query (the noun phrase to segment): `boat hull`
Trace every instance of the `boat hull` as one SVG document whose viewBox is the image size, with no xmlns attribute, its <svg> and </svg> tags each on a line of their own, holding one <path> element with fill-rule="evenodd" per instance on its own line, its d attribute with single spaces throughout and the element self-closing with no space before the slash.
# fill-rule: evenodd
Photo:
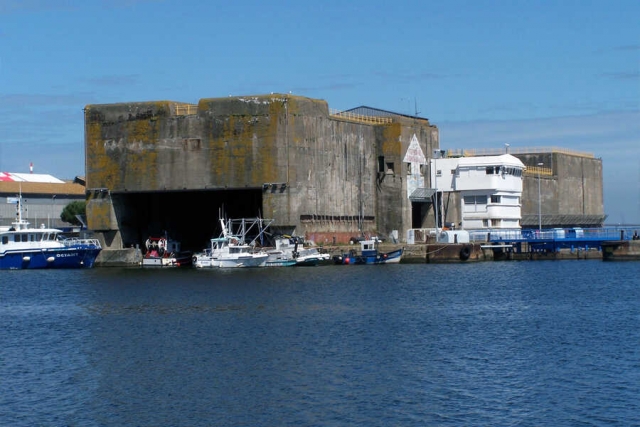
<svg viewBox="0 0 640 427">
<path fill-rule="evenodd" d="M 334 264 L 343 265 L 366 265 L 391 264 L 400 263 L 403 253 L 403 249 L 400 249 L 385 253 L 379 253 L 357 254 L 353 253 L 333 256 Z"/>
<path fill-rule="evenodd" d="M 270 260 L 268 259 L 265 263 L 266 268 L 267 267 L 284 267 L 295 266 L 297 263 L 295 259 L 282 259 Z"/>
<path fill-rule="evenodd" d="M 0 254 L 0 270 L 21 269 L 60 269 L 83 268 L 92 268 L 102 248 L 67 247 L 69 248 L 64 248 L 8 251 Z"/>
<path fill-rule="evenodd" d="M 330 254 L 325 254 L 317 253 L 313 255 L 303 255 L 296 258 L 296 266 L 316 266 L 321 263 L 328 261 L 330 258 Z"/>
<path fill-rule="evenodd" d="M 193 256 L 190 254 L 183 254 L 185 255 L 171 256 L 161 257 L 145 256 L 142 261 L 142 266 L 147 267 L 187 267 L 192 265 L 193 261 Z"/>
<path fill-rule="evenodd" d="M 264 267 L 268 257 L 267 255 L 261 256 L 243 257 L 227 259 L 214 259 L 213 262 L 217 267 L 222 268 L 232 268 L 255 267 Z"/>
<path fill-rule="evenodd" d="M 240 257 L 220 258 L 198 255 L 194 256 L 193 264 L 197 268 L 236 268 L 259 267 L 264 267 L 268 256 L 268 255 Z"/>
</svg>

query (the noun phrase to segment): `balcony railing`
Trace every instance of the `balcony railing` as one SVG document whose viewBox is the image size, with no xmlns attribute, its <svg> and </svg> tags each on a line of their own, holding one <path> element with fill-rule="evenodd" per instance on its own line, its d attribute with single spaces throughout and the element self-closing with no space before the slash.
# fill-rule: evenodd
<svg viewBox="0 0 640 427">
<path fill-rule="evenodd" d="M 376 116 L 370 115 L 356 114 L 351 112 L 338 110 L 330 109 L 330 116 L 334 118 L 357 122 L 363 123 L 374 124 L 385 124 L 392 123 L 393 119 L 390 117 Z"/>
<path fill-rule="evenodd" d="M 196 114 L 198 109 L 198 105 L 196 104 L 176 104 L 175 107 L 175 115 L 180 115 L 178 116 L 187 115 L 191 115 Z"/>
</svg>

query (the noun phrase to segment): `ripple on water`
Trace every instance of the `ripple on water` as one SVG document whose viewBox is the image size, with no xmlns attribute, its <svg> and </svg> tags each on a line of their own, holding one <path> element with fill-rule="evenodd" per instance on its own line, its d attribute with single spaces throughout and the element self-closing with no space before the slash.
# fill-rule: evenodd
<svg viewBox="0 0 640 427">
<path fill-rule="evenodd" d="M 517 262 L 444 265 L 355 266 L 235 271 L 101 269 L 79 272 L 11 274 L 12 286 L 3 286 L 0 302 L 0 332 L 1 424 L 16 426 L 49 425 L 445 425 L 550 425 L 639 425 L 640 361 L 637 345 L 640 340 L 638 263 L 566 262 Z"/>
</svg>

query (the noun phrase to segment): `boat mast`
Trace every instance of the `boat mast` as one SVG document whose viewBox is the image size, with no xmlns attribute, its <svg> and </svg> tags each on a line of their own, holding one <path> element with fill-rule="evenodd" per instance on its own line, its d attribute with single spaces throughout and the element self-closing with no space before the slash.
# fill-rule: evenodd
<svg viewBox="0 0 640 427">
<path fill-rule="evenodd" d="M 15 230 L 23 229 L 27 228 L 28 224 L 29 224 L 27 220 L 23 220 L 22 214 L 23 208 L 21 191 L 21 187 L 20 186 L 19 194 L 17 198 L 16 199 L 16 215 L 17 219 L 13 222 Z"/>
</svg>

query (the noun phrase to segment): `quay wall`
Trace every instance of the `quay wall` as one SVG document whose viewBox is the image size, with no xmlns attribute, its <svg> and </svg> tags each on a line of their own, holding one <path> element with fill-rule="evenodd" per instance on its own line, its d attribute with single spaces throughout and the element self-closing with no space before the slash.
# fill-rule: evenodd
<svg viewBox="0 0 640 427">
<path fill-rule="evenodd" d="M 640 240 L 626 240 L 624 241 L 615 241 L 603 242 L 602 246 L 603 252 L 603 259 L 607 261 L 640 261 Z"/>
<path fill-rule="evenodd" d="M 494 261 L 528 261 L 551 260 L 592 260 L 596 259 L 609 260 L 640 260 L 640 241 L 614 241 L 604 242 L 602 250 L 591 248 L 587 250 L 583 248 L 567 249 L 561 249 L 557 251 L 524 252 L 519 253 L 487 247 L 480 243 L 458 244 L 446 244 L 436 243 L 404 245 L 406 244 L 381 243 L 379 247 L 380 252 L 388 252 L 401 248 L 405 248 L 401 264 L 418 263 L 456 263 Z M 142 251 L 138 248 L 125 248 L 127 249 L 102 251 L 96 259 L 95 267 L 139 266 L 142 262 Z M 318 246 L 320 251 L 333 255 L 343 255 L 353 249 L 359 249 L 358 245 L 329 245 Z"/>
</svg>

